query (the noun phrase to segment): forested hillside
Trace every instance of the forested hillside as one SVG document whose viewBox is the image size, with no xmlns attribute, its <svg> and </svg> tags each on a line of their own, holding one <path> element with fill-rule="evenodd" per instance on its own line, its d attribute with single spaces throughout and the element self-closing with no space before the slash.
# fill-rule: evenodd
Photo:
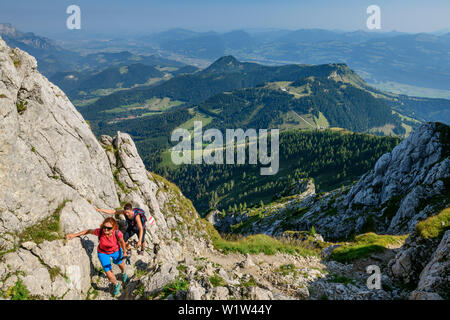
<svg viewBox="0 0 450 320">
<path fill-rule="evenodd" d="M 378 158 L 383 154 L 390 151 L 400 141 L 398 138 L 380 137 L 370 135 L 328 130 L 324 131 L 309 131 L 294 130 L 281 133 L 280 138 L 280 169 L 277 175 L 271 176 L 260 176 L 260 165 L 232 165 L 228 164 L 220 165 L 182 165 L 175 168 L 162 166 L 161 163 L 167 163 L 166 156 L 160 156 L 145 164 L 149 167 L 178 184 L 186 196 L 191 199 L 199 212 L 204 213 L 211 208 L 226 209 L 230 206 L 250 206 L 258 204 L 262 201 L 266 203 L 273 201 L 277 194 L 282 195 L 300 180 L 306 178 L 314 178 L 318 192 L 328 191 L 351 183 L 372 167 Z M 137 144 L 143 151 L 147 146 Z"/>
</svg>

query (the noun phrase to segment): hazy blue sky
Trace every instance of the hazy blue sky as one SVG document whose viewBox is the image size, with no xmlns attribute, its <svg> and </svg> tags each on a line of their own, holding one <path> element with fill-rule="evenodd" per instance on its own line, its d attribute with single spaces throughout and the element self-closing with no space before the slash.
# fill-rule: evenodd
<svg viewBox="0 0 450 320">
<path fill-rule="evenodd" d="M 340 0 L 315 0 L 311 1 L 291 0 L 168 0 L 160 1 L 144 0 L 0 0 L 0 22 L 10 22 L 22 31 L 31 31 L 42 34 L 52 34 L 65 31 L 67 18 L 66 9 L 71 4 L 80 5 L 83 31 L 114 33 L 132 32 L 149 33 L 179 27 L 200 31 L 225 31 L 249 28 L 282 28 L 287 29 L 316 28 L 350 30 L 366 29 L 366 8 L 373 3 L 381 8 L 381 31 L 430 32 L 450 27 L 450 0 Z"/>
</svg>

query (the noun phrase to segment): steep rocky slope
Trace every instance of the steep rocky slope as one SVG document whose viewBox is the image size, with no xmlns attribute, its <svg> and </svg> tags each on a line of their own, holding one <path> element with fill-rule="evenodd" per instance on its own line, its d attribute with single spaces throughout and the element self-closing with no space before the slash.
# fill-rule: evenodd
<svg viewBox="0 0 450 320">
<path fill-rule="evenodd" d="M 79 225 L 82 221 L 88 224 L 101 217 L 89 211 L 91 204 L 98 206 L 117 207 L 119 203 L 115 190 L 114 183 L 106 155 L 87 124 L 60 89 L 53 85 L 37 71 L 37 64 L 35 59 L 19 49 L 11 49 L 0 39 L 0 98 L 1 112 L 0 133 L 1 138 L 0 151 L 0 188 L 2 192 L 0 196 L 0 247 L 11 249 L 17 241 L 16 234 L 50 216 L 66 199 L 72 202 L 61 214 L 61 222 L 64 232 L 75 220 Z"/>
<path fill-rule="evenodd" d="M 422 221 L 416 225 L 415 231 L 411 234 L 405 243 L 393 259 L 389 262 L 387 271 L 394 280 L 400 282 L 404 285 L 413 289 L 410 296 L 411 299 L 450 299 L 450 281 L 449 277 L 450 271 L 450 208 L 446 208 L 439 213 Z"/>
</svg>

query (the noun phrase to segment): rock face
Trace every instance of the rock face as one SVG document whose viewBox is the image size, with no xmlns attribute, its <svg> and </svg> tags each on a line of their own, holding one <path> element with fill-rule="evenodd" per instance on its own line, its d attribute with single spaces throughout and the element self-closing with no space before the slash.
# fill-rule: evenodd
<svg viewBox="0 0 450 320">
<path fill-rule="evenodd" d="M 100 140 L 107 154 L 117 187 L 117 191 L 121 203 L 131 202 L 135 207 L 139 207 L 153 216 L 157 222 L 154 226 L 149 229 L 150 241 L 150 248 L 159 247 L 157 257 L 165 254 L 167 259 L 171 259 L 175 262 L 181 259 L 180 244 L 172 239 L 184 239 L 183 244 L 192 248 L 206 247 L 206 242 L 201 238 L 205 233 L 199 224 L 200 218 L 191 202 L 185 198 L 177 187 L 161 177 L 147 171 L 132 139 L 128 134 L 118 132 L 116 137 L 102 136 Z M 190 237 L 194 232 L 198 235 Z"/>
<path fill-rule="evenodd" d="M 450 231 L 447 231 L 444 235 L 436 250 L 435 250 L 431 260 L 424 269 L 420 275 L 419 283 L 417 288 L 411 295 L 411 299 L 450 299 Z"/>
<path fill-rule="evenodd" d="M 430 260 L 439 243 L 438 239 L 427 240 L 422 238 L 415 233 L 413 233 L 408 237 L 400 251 L 396 256 L 396 257 L 389 262 L 389 272 L 392 277 L 411 287 L 416 287 L 418 283 L 420 275 L 422 271 Z"/>
<path fill-rule="evenodd" d="M 446 231 L 444 236 L 430 239 L 425 239 L 414 233 L 408 238 L 405 244 L 395 258 L 389 262 L 388 271 L 392 278 L 410 287 L 415 289 L 410 295 L 410 299 L 425 300 L 431 299 L 435 300 L 446 299 L 450 299 L 450 280 L 449 276 L 450 272 L 450 231 Z"/>
<path fill-rule="evenodd" d="M 447 181 L 450 176 L 450 159 L 447 153 L 449 143 L 448 126 L 437 123 L 428 123 L 419 127 L 409 137 L 405 139 L 389 153 L 382 156 L 375 165 L 374 169 L 366 174 L 350 189 L 346 195 L 338 195 L 332 207 L 336 214 L 330 214 L 330 210 L 323 215 L 317 207 L 311 210 L 318 214 L 311 220 L 312 215 L 307 214 L 299 221 L 300 225 L 307 220 L 316 227 L 320 233 L 330 238 L 338 238 L 360 233 L 370 230 L 380 233 L 401 234 L 412 232 L 416 224 L 446 206 L 449 200 L 448 195 L 450 190 Z M 435 202 L 437 206 L 428 205 Z"/>
<path fill-rule="evenodd" d="M 14 245 L 16 234 L 50 216 L 64 200 L 73 201 L 69 209 L 79 216 L 90 215 L 92 222 L 97 223 L 100 216 L 96 214 L 89 203 L 99 206 L 117 207 L 119 203 L 115 190 L 113 178 L 104 152 L 86 122 L 76 110 L 61 90 L 54 86 L 36 70 L 36 60 L 21 50 L 8 48 L 0 38 L 0 134 L 1 138 L 0 151 L 0 188 L 2 192 L 0 196 L 0 246 L 10 250 Z M 63 216 L 63 225 L 68 225 Z M 85 211 L 90 206 L 91 210 Z"/>
<path fill-rule="evenodd" d="M 429 202 L 432 198 L 445 196 L 448 192 L 443 179 L 450 177 L 450 158 L 444 154 L 448 151 L 449 137 L 445 133 L 449 127 L 436 123 L 430 123 L 421 126 L 408 138 L 401 142 L 393 151 L 382 156 L 375 165 L 374 170 L 364 176 L 350 191 L 343 203 L 350 207 L 361 206 L 365 208 L 380 208 L 385 217 L 386 226 L 380 224 L 380 230 L 389 233 L 399 233 L 412 231 L 418 222 L 433 213 L 432 208 L 420 204 Z"/>
</svg>

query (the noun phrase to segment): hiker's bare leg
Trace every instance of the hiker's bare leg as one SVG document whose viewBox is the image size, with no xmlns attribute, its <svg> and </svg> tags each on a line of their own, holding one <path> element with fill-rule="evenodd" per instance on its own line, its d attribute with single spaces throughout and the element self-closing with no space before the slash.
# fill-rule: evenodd
<svg viewBox="0 0 450 320">
<path fill-rule="evenodd" d="M 123 261 L 118 265 L 122 273 L 125 273 L 125 261 Z"/>
<path fill-rule="evenodd" d="M 117 280 L 113 272 L 111 271 L 113 270 L 110 270 L 106 272 L 106 275 L 109 281 L 115 285 L 116 285 L 117 281 Z"/>
</svg>

